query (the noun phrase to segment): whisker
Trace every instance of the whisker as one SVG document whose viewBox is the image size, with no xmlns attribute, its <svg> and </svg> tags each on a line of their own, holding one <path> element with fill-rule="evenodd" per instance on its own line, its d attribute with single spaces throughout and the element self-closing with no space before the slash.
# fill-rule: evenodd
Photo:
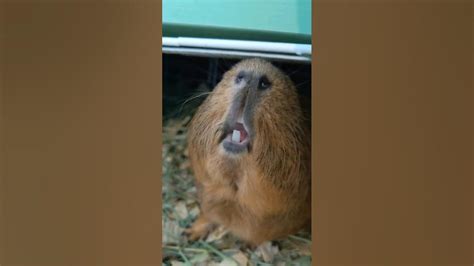
<svg viewBox="0 0 474 266">
<path fill-rule="evenodd" d="M 200 93 L 196 95 L 192 96 L 184 101 L 181 105 L 179 112 L 180 115 L 185 105 L 189 102 L 196 99 L 206 95 L 208 95 L 212 92 L 204 92 Z"/>
<path fill-rule="evenodd" d="M 294 71 L 293 71 L 288 74 L 287 75 L 291 77 L 293 75 L 300 71 L 301 71 L 301 67 L 296 68 Z"/>
<path fill-rule="evenodd" d="M 306 84 L 310 82 L 311 81 L 303 81 L 303 82 L 296 84 L 295 87 L 298 88 L 301 86 Z"/>
</svg>

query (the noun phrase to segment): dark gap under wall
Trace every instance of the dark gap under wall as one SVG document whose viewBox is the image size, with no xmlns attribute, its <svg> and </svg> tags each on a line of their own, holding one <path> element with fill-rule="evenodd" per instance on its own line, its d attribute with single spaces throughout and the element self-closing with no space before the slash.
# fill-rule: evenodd
<svg viewBox="0 0 474 266">
<path fill-rule="evenodd" d="M 198 97 L 202 93 L 209 92 L 221 79 L 223 74 L 239 61 L 234 59 L 209 58 L 177 55 L 163 54 L 163 119 L 178 118 L 193 114 L 195 110 L 205 98 L 205 95 Z M 303 99 L 309 102 L 311 98 L 311 64 L 291 63 L 274 61 L 273 64 L 279 68 L 291 78 Z M 306 108 L 310 108 L 309 104 Z"/>
</svg>

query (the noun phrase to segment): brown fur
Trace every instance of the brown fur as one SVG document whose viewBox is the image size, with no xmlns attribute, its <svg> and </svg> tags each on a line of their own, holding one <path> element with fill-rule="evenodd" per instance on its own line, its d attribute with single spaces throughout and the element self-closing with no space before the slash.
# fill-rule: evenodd
<svg viewBox="0 0 474 266">
<path fill-rule="evenodd" d="M 310 130 L 305 122 L 296 90 L 290 79 L 270 63 L 259 59 L 243 60 L 226 73 L 221 81 L 200 107 L 190 124 L 188 140 L 191 163 L 196 180 L 201 208 L 201 215 L 187 232 L 192 240 L 206 235 L 214 225 L 222 225 L 239 238 L 253 245 L 257 245 L 265 241 L 277 239 L 296 232 L 309 224 L 311 215 Z M 257 105 L 253 119 L 255 127 L 255 135 L 250 153 L 231 157 L 223 151 L 219 141 L 223 124 L 234 96 L 232 88 L 235 77 L 240 70 L 267 74 L 273 85 Z"/>
</svg>

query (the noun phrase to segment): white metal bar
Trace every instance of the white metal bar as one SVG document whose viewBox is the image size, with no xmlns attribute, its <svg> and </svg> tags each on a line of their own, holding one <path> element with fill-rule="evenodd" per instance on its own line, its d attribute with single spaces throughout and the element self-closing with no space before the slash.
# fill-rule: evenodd
<svg viewBox="0 0 474 266">
<path fill-rule="evenodd" d="M 172 54 L 177 54 L 193 56 L 207 57 L 230 58 L 239 58 L 237 59 L 246 58 L 257 57 L 272 60 L 286 61 L 306 63 L 311 63 L 311 58 L 307 56 L 302 56 L 282 54 L 257 52 L 239 51 L 226 50 L 212 49 L 190 48 L 176 47 L 167 47 L 163 46 L 162 51 L 163 53 Z"/>
<path fill-rule="evenodd" d="M 240 40 L 219 39 L 203 38 L 174 37 L 163 37 L 163 46 L 180 47 L 206 48 L 211 49 L 216 49 L 257 52 L 276 53 L 290 54 L 302 56 L 303 55 L 311 55 L 311 44 L 305 44 L 287 43 L 275 42 L 250 41 Z"/>
</svg>

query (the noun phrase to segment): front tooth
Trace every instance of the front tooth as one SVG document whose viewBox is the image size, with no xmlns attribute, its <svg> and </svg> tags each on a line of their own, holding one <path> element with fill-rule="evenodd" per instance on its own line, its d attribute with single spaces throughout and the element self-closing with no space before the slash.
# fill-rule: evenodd
<svg viewBox="0 0 474 266">
<path fill-rule="evenodd" d="M 240 141 L 240 131 L 238 130 L 234 130 L 232 136 L 232 141 L 235 142 L 239 143 Z"/>
</svg>

